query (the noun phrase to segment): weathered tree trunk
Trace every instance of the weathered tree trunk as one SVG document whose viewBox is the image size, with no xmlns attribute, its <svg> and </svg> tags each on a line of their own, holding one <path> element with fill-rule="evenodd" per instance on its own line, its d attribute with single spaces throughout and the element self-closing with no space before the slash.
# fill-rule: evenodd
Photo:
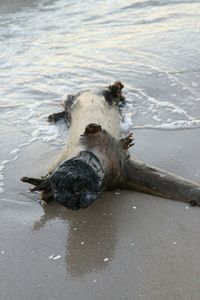
<svg viewBox="0 0 200 300">
<path fill-rule="evenodd" d="M 157 168 L 143 163 L 135 160 L 130 160 L 125 167 L 125 173 L 126 175 L 123 182 L 121 186 L 123 188 L 133 190 L 140 192 L 146 193 L 178 201 L 189 203 L 193 206 L 200 204 L 200 185 L 176 175 Z"/>
<path fill-rule="evenodd" d="M 49 176 L 45 179 L 39 179 L 24 177 L 21 179 L 36 186 L 31 191 L 42 191 L 42 196 L 43 200 L 48 201 L 54 199 L 66 207 L 73 209 L 85 208 L 89 206 L 103 191 L 118 188 L 129 189 L 146 193 L 162 197 L 190 203 L 193 205 L 200 205 L 200 186 L 190 181 L 159 169 L 155 168 L 134 160 L 130 160 L 128 149 L 133 145 L 133 141 L 132 134 L 120 139 L 121 135 L 119 109 L 118 104 L 124 101 L 121 91 L 123 86 L 119 81 L 105 89 L 104 91 L 86 92 L 81 93 L 76 96 L 69 96 L 64 104 L 64 111 L 49 116 L 50 121 L 59 119 L 65 117 L 70 128 L 68 133 L 67 142 L 61 154 L 53 165 L 49 170 Z"/>
</svg>

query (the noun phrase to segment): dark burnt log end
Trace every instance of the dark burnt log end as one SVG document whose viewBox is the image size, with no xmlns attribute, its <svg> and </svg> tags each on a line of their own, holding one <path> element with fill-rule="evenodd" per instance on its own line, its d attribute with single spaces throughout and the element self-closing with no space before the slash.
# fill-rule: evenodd
<svg viewBox="0 0 200 300">
<path fill-rule="evenodd" d="M 92 204 L 100 194 L 103 190 L 105 173 L 103 169 L 100 160 L 92 152 L 88 151 L 81 151 L 78 156 L 68 160 L 64 161 L 50 177 L 51 187 L 52 192 L 54 195 L 54 199 L 62 205 L 70 209 L 76 210 L 81 208 L 85 208 Z"/>
<path fill-rule="evenodd" d="M 150 194 L 157 196 L 191 204 L 191 206 L 200 206 L 200 185 L 192 182 L 176 175 L 154 167 L 148 165 L 138 161 L 132 160 L 127 163 L 124 170 L 125 174 L 124 181 L 122 185 L 122 188 L 133 190 Z"/>
</svg>

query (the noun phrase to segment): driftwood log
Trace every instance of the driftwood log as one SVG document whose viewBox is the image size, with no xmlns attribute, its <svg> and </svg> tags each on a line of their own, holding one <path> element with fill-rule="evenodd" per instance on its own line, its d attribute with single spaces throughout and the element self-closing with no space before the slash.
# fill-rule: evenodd
<svg viewBox="0 0 200 300">
<path fill-rule="evenodd" d="M 50 115 L 48 121 L 55 122 L 62 118 L 66 119 L 69 129 L 67 142 L 60 156 L 50 169 L 46 178 L 36 178 L 24 177 L 20 180 L 35 185 L 32 191 L 42 191 L 41 198 L 47 202 L 55 200 L 66 207 L 74 210 L 87 207 L 94 202 L 97 197 L 104 191 L 119 188 L 133 190 L 183 202 L 189 203 L 193 206 L 197 205 L 200 206 L 200 185 L 170 173 L 135 160 L 131 160 L 128 149 L 134 144 L 133 140 L 132 133 L 122 139 L 121 135 L 119 107 L 125 100 L 122 94 L 123 84 L 120 82 L 116 82 L 104 90 L 82 92 L 76 95 L 70 95 L 64 103 L 64 111 Z"/>
</svg>

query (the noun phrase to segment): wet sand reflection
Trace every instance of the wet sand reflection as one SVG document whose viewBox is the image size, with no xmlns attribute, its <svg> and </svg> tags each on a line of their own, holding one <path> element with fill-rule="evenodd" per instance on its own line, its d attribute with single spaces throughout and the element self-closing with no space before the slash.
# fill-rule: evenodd
<svg viewBox="0 0 200 300">
<path fill-rule="evenodd" d="M 39 230 L 46 225 L 49 221 L 56 220 L 56 222 L 64 222 L 68 229 L 68 233 L 66 229 L 66 236 L 62 237 L 66 239 L 65 260 L 67 273 L 72 277 L 81 277 L 90 272 L 95 272 L 107 266 L 114 256 L 116 243 L 117 229 L 116 214 L 114 213 L 115 201 L 116 201 L 114 193 L 106 193 L 94 204 L 86 210 L 72 211 L 53 203 L 44 207 L 44 213 L 39 220 L 34 223 L 33 228 L 35 230 Z"/>
</svg>

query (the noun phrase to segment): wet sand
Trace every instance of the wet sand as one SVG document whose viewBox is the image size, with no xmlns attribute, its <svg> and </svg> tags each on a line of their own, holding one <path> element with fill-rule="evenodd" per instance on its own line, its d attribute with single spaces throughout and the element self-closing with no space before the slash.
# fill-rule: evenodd
<svg viewBox="0 0 200 300">
<path fill-rule="evenodd" d="M 184 299 L 199 300 L 200 288 L 199 284 L 200 256 L 200 208 L 189 207 L 185 204 L 128 191 L 118 191 L 106 193 L 88 209 L 74 212 L 66 209 L 54 203 L 42 208 L 38 202 L 39 196 L 28 191 L 29 186 L 20 182 L 20 177 L 26 175 L 37 176 L 43 174 L 59 149 L 42 142 L 36 141 L 21 150 L 18 158 L 6 165 L 4 172 L 5 178 L 5 192 L 1 194 L 0 227 L 1 240 L 0 247 L 0 263 L 1 267 L 0 278 L 1 299 L 17 300 L 34 299 L 50 300 L 57 299 L 62 300 L 67 299 L 74 300 L 83 299 L 100 300 L 111 299 L 180 300 Z M 200 129 L 174 131 L 144 130 L 135 130 L 135 138 L 136 142 L 133 153 L 138 158 L 144 161 L 199 182 L 200 178 L 199 166 L 200 146 L 199 137 Z M 19 141 L 26 142 L 27 137 L 12 130 L 9 137 L 13 148 Z M 1 139 L 4 152 L 2 156 L 6 155 L 9 146 Z"/>
</svg>

